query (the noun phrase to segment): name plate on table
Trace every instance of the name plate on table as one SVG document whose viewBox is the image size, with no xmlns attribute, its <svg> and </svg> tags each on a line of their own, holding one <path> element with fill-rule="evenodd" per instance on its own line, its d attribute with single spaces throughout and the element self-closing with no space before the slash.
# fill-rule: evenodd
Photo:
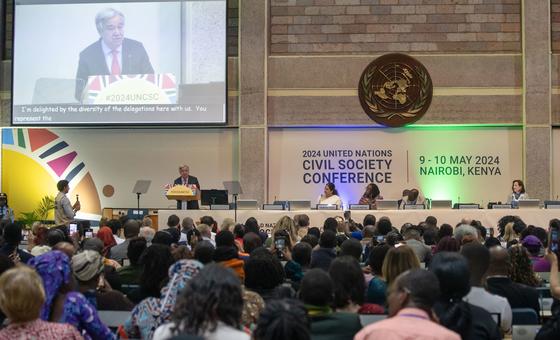
<svg viewBox="0 0 560 340">
<path fill-rule="evenodd" d="M 380 200 L 376 202 L 377 211 L 378 210 L 398 210 L 399 206 L 399 204 L 397 200 Z"/>
<path fill-rule="evenodd" d="M 317 210 L 338 210 L 338 206 L 335 204 L 317 204 L 316 207 Z"/>
<path fill-rule="evenodd" d="M 350 204 L 349 207 L 350 210 L 370 210 L 370 206 L 366 204 Z"/>
<path fill-rule="evenodd" d="M 214 205 L 210 205 L 210 210 L 230 210 L 230 206 L 228 204 L 226 205 L 216 204 Z"/>
<path fill-rule="evenodd" d="M 538 199 L 526 199 L 524 200 L 519 200 L 518 203 L 518 208 L 521 209 L 536 209 L 540 208 L 540 200 Z"/>
<path fill-rule="evenodd" d="M 404 206 L 404 210 L 422 210 L 426 209 L 425 205 L 423 204 L 407 204 L 405 205 Z"/>
<path fill-rule="evenodd" d="M 493 206 L 492 204 L 492 209 L 512 209 L 512 205 L 510 204 L 494 204 Z"/>
<path fill-rule="evenodd" d="M 282 204 L 263 204 L 262 209 L 265 210 L 284 210 L 284 205 Z"/>
<path fill-rule="evenodd" d="M 240 210 L 257 210 L 258 204 L 257 205 L 257 200 L 248 200 L 250 199 L 244 200 L 238 199 L 237 202 L 237 209 Z"/>
<path fill-rule="evenodd" d="M 452 201 L 450 200 L 433 200 L 432 199 L 430 208 L 435 210 L 436 209 L 451 209 L 452 207 Z"/>
<path fill-rule="evenodd" d="M 478 204 L 459 204 L 458 207 L 458 209 L 478 209 L 480 208 Z"/>
<path fill-rule="evenodd" d="M 170 73 L 164 74 L 150 74 L 128 75 L 106 75 L 90 76 L 85 90 L 84 104 L 120 105 L 125 104 L 175 104 L 177 101 L 177 88 L 176 79 L 174 75 Z"/>
<path fill-rule="evenodd" d="M 546 209 L 560 209 L 560 201 L 545 200 L 544 203 L 545 210 Z"/>
</svg>

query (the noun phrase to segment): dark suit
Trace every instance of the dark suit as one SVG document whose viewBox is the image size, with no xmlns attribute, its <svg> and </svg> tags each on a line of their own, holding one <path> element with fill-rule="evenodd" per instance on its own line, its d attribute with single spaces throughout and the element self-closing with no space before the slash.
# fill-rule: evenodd
<svg viewBox="0 0 560 340">
<path fill-rule="evenodd" d="M 325 248 L 321 247 L 311 252 L 311 257 L 310 268 L 319 268 L 324 270 L 328 272 L 330 266 L 332 262 L 336 257 L 336 251 L 332 248 Z"/>
<path fill-rule="evenodd" d="M 89 76 L 102 75 L 110 75 L 111 73 L 108 67 L 101 43 L 101 38 L 87 47 L 80 53 L 79 62 L 76 78 L 77 78 L 75 97 L 81 101 L 82 93 L 84 88 L 87 83 Z M 135 40 L 124 38 L 122 46 L 122 57 L 121 74 L 152 74 L 154 72 L 147 53 L 142 43 Z"/>
<path fill-rule="evenodd" d="M 486 279 L 487 290 L 491 293 L 505 297 L 508 301 L 512 309 L 515 308 L 530 308 L 534 309 L 538 316 L 540 314 L 539 293 L 535 288 L 514 282 L 509 278 L 503 277 L 490 277 Z"/>
<path fill-rule="evenodd" d="M 197 189 L 200 190 L 200 185 L 197 178 L 189 175 L 187 180 L 187 184 L 194 185 L 196 185 Z M 187 209 L 199 209 L 199 207 L 198 200 L 187 201 Z M 180 176 L 179 178 L 175 179 L 174 184 L 175 185 L 181 185 L 183 184 L 182 179 Z M 177 201 L 177 209 L 181 209 L 181 201 Z"/>
<path fill-rule="evenodd" d="M 470 325 L 461 331 L 460 335 L 462 340 L 478 340 L 482 339 L 489 340 L 498 340 L 502 339 L 498 326 L 489 312 L 482 308 L 465 302 L 463 302 L 462 308 L 466 308 L 470 309 L 471 319 Z M 440 318 L 448 312 L 449 306 L 440 302 L 439 302 L 434 305 L 434 311 Z M 452 324 L 456 324 L 455 321 L 451 321 Z"/>
</svg>

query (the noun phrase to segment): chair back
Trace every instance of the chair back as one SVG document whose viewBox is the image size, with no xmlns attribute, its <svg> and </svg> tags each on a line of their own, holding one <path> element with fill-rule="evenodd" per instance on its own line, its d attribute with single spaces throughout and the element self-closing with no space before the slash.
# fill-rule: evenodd
<svg viewBox="0 0 560 340">
<path fill-rule="evenodd" d="M 528 308 L 512 308 L 512 325 L 539 325 L 539 319 L 537 314 L 534 309 Z"/>
<path fill-rule="evenodd" d="M 490 313 L 493 319 L 499 327 L 500 325 L 501 327 L 501 313 Z"/>
<path fill-rule="evenodd" d="M 541 327 L 540 325 L 513 325 L 512 330 L 512 340 L 534 340 L 537 334 Z"/>
</svg>

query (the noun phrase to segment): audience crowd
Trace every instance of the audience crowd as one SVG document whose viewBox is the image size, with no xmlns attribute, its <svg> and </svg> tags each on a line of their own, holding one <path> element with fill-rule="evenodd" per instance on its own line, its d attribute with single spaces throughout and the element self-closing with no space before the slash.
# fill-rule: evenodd
<svg viewBox="0 0 560 340">
<path fill-rule="evenodd" d="M 253 217 L 241 224 L 229 219 L 218 221 L 207 215 L 196 221 L 171 215 L 164 230 L 154 231 L 150 218 L 102 220 L 94 235 L 88 221 L 80 221 L 74 234 L 64 225 L 49 228 L 37 222 L 26 232 L 18 222 L 4 220 L 0 228 L 0 339 L 234 339 L 369 339 L 443 339 L 450 340 L 501 339 L 511 333 L 514 325 L 521 324 L 516 313 L 521 309 L 541 326 L 536 339 L 560 339 L 560 289 L 557 254 L 549 250 L 548 230 L 527 225 L 516 216 L 504 216 L 494 232 L 477 221 L 463 220 L 454 227 L 448 224 L 438 225 L 437 219 L 431 216 L 424 221 L 394 227 L 388 218 L 367 215 L 361 223 L 341 218 L 327 218 L 321 226 L 311 225 L 307 215 L 283 216 L 268 235 Z M 111 311 L 127 316 L 123 323 L 111 323 L 103 316 Z M 544 315 L 540 304 L 544 294 L 553 298 L 550 314 Z M 560 220 L 553 219 L 548 228 L 560 228 Z"/>
</svg>

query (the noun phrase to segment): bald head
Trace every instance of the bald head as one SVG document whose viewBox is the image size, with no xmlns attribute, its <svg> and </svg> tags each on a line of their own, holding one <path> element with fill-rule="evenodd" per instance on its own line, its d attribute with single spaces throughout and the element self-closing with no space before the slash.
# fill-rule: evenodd
<svg viewBox="0 0 560 340">
<path fill-rule="evenodd" d="M 490 263 L 487 274 L 488 276 L 497 275 L 502 275 L 509 276 L 510 258 L 508 251 L 500 246 L 495 246 L 490 249 Z"/>
<path fill-rule="evenodd" d="M 144 238 L 147 242 L 151 243 L 152 239 L 153 240 L 156 231 L 151 227 L 142 227 L 140 230 L 139 236 Z"/>
</svg>

